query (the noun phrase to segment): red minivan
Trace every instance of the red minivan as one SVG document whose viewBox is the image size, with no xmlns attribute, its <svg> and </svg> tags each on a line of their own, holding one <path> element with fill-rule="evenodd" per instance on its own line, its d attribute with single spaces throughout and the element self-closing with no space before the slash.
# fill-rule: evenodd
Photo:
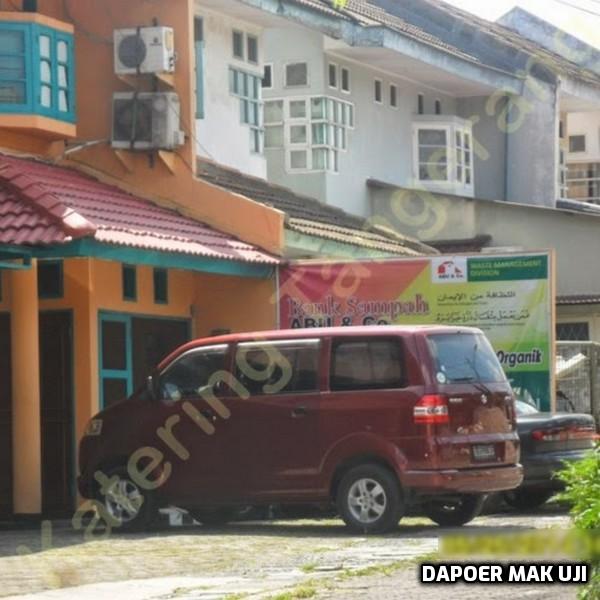
<svg viewBox="0 0 600 600">
<path fill-rule="evenodd" d="M 390 326 L 289 330 L 230 335 L 198 340 L 181 347 L 162 362 L 148 381 L 147 387 L 93 417 L 81 442 L 79 490 L 106 522 L 127 529 L 141 529 L 154 519 L 159 508 L 171 505 L 187 509 L 196 520 L 213 525 L 226 522 L 239 506 L 334 503 L 347 526 L 362 532 L 384 532 L 396 526 L 408 507 L 417 506 L 438 525 L 463 525 L 477 516 L 486 493 L 514 489 L 522 481 L 513 394 L 489 341 L 479 329 L 442 326 Z"/>
</svg>

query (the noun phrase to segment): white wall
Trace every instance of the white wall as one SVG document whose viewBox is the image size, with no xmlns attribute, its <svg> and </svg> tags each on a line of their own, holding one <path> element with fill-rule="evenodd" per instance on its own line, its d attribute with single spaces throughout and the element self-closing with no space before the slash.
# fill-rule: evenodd
<svg viewBox="0 0 600 600">
<path fill-rule="evenodd" d="M 274 88 L 264 92 L 264 99 L 305 95 L 325 95 L 353 103 L 355 110 L 355 129 L 348 131 L 348 151 L 340 153 L 340 173 L 292 173 L 285 171 L 284 150 L 267 150 L 268 176 L 270 180 L 362 216 L 370 216 L 370 204 L 366 180 L 373 177 L 399 186 L 411 186 L 415 184 L 413 171 L 412 128 L 413 118 L 417 111 L 417 95 L 423 92 L 425 99 L 425 113 L 433 114 L 435 98 L 441 99 L 443 114 L 455 115 L 457 110 L 456 99 L 382 71 L 375 70 L 328 52 L 329 40 L 319 33 L 296 26 L 265 30 L 265 62 L 274 64 Z M 283 82 L 285 63 L 301 61 L 309 63 L 309 86 L 302 89 L 286 89 Z M 330 61 L 341 67 L 349 68 L 351 76 L 351 94 L 328 86 L 328 65 Z M 375 78 L 383 80 L 383 105 L 374 102 L 374 82 Z M 389 100 L 389 84 L 396 84 L 398 92 L 398 108 L 391 108 Z"/>
<path fill-rule="evenodd" d="M 251 152 L 249 126 L 240 121 L 240 100 L 230 94 L 229 73 L 230 65 L 262 77 L 264 52 L 261 29 L 249 23 L 234 19 L 225 14 L 199 8 L 197 3 L 196 14 L 204 19 L 205 56 L 204 61 L 204 119 L 196 120 L 196 139 L 198 155 L 215 160 L 219 163 L 258 177 L 266 177 L 266 160 L 264 156 Z M 234 59 L 232 49 L 232 33 L 234 29 L 257 36 L 259 40 L 259 64 L 255 65 Z"/>
<path fill-rule="evenodd" d="M 586 134 L 586 152 L 567 153 L 567 162 L 592 161 L 600 161 L 600 112 L 583 112 L 579 113 L 569 113 L 567 117 L 567 136 L 580 135 Z"/>
</svg>

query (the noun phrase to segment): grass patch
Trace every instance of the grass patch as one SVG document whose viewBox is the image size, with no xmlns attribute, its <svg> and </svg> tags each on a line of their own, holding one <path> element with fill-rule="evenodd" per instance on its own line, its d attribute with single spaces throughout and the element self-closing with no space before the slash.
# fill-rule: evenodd
<svg viewBox="0 0 600 600">
<path fill-rule="evenodd" d="M 317 582 L 310 581 L 303 584 L 299 585 L 292 589 L 270 597 L 266 600 L 295 600 L 311 598 L 317 595 L 317 588 L 316 586 Z"/>
<path fill-rule="evenodd" d="M 319 566 L 315 563 L 308 563 L 310 564 L 306 564 L 301 567 L 301 571 L 305 573 L 310 573 L 314 572 L 317 568 Z"/>
<path fill-rule="evenodd" d="M 380 576 L 391 576 L 397 571 L 411 567 L 419 563 L 431 561 L 440 557 L 437 552 L 433 552 L 410 559 L 406 559 L 381 565 L 374 565 L 360 569 L 346 569 L 338 573 L 333 577 L 325 577 L 317 579 L 311 579 L 295 587 L 274 596 L 270 596 L 265 600 L 296 600 L 306 598 L 313 598 L 321 592 L 333 589 L 341 581 L 349 580 L 354 578 Z M 317 565 L 309 564 L 301 568 L 306 573 L 312 573 L 317 567 Z"/>
</svg>

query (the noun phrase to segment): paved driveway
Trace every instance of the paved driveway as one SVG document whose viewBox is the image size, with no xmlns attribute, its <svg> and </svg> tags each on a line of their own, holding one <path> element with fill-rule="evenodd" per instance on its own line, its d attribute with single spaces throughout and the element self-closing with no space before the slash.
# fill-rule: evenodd
<svg viewBox="0 0 600 600">
<path fill-rule="evenodd" d="M 182 600 L 234 597 L 239 594 L 260 597 L 272 595 L 282 590 L 292 590 L 287 598 L 320 596 L 338 598 L 407 598 L 400 594 L 400 589 L 414 589 L 420 598 L 475 597 L 475 587 L 468 588 L 468 595 L 453 595 L 458 588 L 443 588 L 439 591 L 421 589 L 416 582 L 414 562 L 438 550 L 439 535 L 453 532 L 433 525 L 427 519 L 407 518 L 393 535 L 368 537 L 349 534 L 339 520 L 303 521 L 283 521 L 239 524 L 213 532 L 196 525 L 137 535 L 112 535 L 109 539 L 84 542 L 81 532 L 74 532 L 66 523 L 53 524 L 52 532 L 0 530 L 0 596 L 25 598 L 96 599 L 123 598 L 139 600 L 175 598 Z M 528 531 L 533 528 L 568 527 L 568 517 L 563 513 L 548 510 L 539 515 L 498 515 L 481 517 L 459 532 L 466 534 Z"/>
</svg>

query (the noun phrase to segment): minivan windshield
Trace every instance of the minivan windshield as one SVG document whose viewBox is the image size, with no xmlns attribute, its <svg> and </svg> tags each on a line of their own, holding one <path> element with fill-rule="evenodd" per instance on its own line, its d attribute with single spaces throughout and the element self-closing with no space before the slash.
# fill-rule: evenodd
<svg viewBox="0 0 600 600">
<path fill-rule="evenodd" d="M 505 382 L 506 377 L 490 343 L 483 334 L 469 333 L 452 333 L 428 335 L 428 341 L 434 361 L 437 382 L 441 384 L 447 383 L 478 382 L 484 383 Z"/>
</svg>

